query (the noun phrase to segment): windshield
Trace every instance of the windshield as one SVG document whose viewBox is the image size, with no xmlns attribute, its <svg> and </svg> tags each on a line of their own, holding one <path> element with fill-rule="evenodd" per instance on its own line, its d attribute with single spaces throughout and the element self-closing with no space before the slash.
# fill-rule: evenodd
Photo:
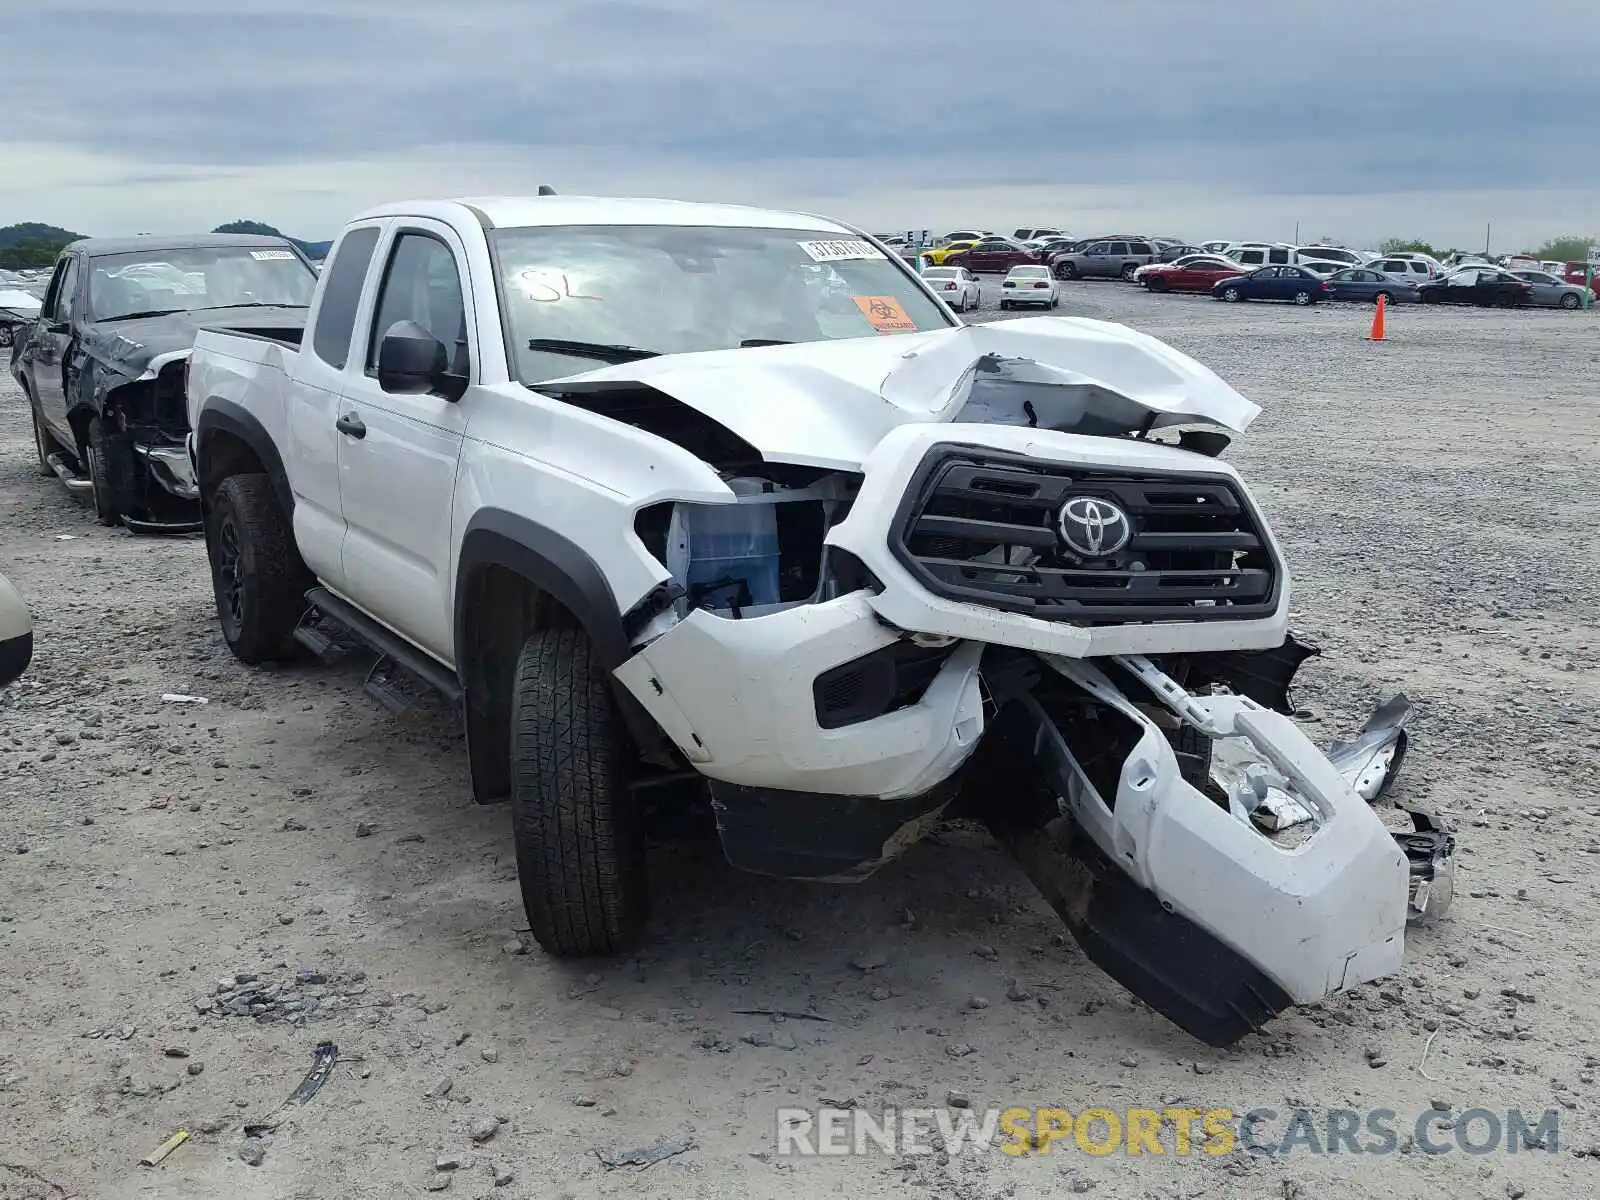
<svg viewBox="0 0 1600 1200">
<path fill-rule="evenodd" d="M 90 320 L 113 320 L 135 314 L 267 305 L 304 308 L 309 305 L 317 275 L 291 250 L 278 247 L 214 246 L 167 249 L 99 256 L 92 259 L 89 299 Z"/>
<path fill-rule="evenodd" d="M 737 348 L 743 345 L 829 340 L 948 328 L 954 322 L 902 265 L 862 239 L 810 230 L 665 226 L 555 226 L 506 229 L 492 233 L 509 346 L 519 381 L 532 384 L 594 368 L 596 360 L 572 342 L 666 354 Z"/>
</svg>

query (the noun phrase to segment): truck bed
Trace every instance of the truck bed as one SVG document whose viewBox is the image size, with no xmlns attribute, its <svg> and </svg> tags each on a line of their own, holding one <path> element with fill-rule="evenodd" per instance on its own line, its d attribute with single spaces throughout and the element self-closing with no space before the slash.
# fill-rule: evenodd
<svg viewBox="0 0 1600 1200">
<path fill-rule="evenodd" d="M 189 359 L 186 404 L 191 429 L 196 427 L 200 405 L 206 401 L 224 401 L 246 411 L 258 419 L 276 441 L 283 436 L 286 389 L 297 356 L 303 329 L 288 328 L 268 332 L 209 329 L 199 332 Z"/>
</svg>

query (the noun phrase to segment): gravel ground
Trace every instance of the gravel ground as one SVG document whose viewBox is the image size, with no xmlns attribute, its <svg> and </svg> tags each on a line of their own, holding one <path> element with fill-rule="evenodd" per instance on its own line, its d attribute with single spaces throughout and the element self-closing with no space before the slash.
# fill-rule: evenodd
<svg viewBox="0 0 1600 1200">
<path fill-rule="evenodd" d="M 523 939 L 507 811 L 471 803 L 459 733 L 439 714 L 401 723 L 362 696 L 360 664 L 250 672 L 231 659 L 218 635 L 198 539 L 148 540 L 97 527 L 87 506 L 34 474 L 25 408 L 8 377 L 0 386 L 0 564 L 35 607 L 39 646 L 31 672 L 0 697 L 0 1197 L 392 1197 L 413 1195 L 741 1197 L 922 1196 L 968 1200 L 1076 1194 L 1122 1199 L 1579 1195 L 1600 1150 L 1592 981 L 1600 833 L 1596 587 L 1600 573 L 1596 386 L 1600 325 L 1587 314 L 1395 309 L 1385 345 L 1366 342 L 1366 307 L 1227 306 L 1106 284 L 1068 284 L 1061 313 L 1124 320 L 1198 356 L 1266 408 L 1257 428 L 1230 451 L 1273 518 L 1296 573 L 1296 629 L 1324 648 L 1298 689 L 1315 736 L 1329 742 L 1397 687 L 1420 705 L 1402 790 L 1457 822 L 1464 847 L 1459 895 L 1448 919 L 1411 939 L 1402 976 L 1288 1015 L 1227 1053 L 1206 1050 L 1136 1004 L 1082 958 L 1004 856 L 971 835 L 943 834 L 863 886 L 840 891 L 738 875 L 701 843 L 665 847 L 652 862 L 662 909 L 643 953 L 623 963 L 553 963 Z M 1392 1154 L 1089 1155 L 1059 1144 L 1050 1155 L 774 1159 L 774 1109 L 832 1099 L 866 1107 L 943 1104 L 954 1088 L 976 1106 L 1274 1108 L 1259 1139 L 1281 1140 L 1290 1108 L 1393 1109 L 1401 1146 Z M 1462 1153 L 1425 1154 L 1407 1135 L 1431 1105 L 1561 1114 L 1559 1152 Z M 342 1061 L 307 1106 L 286 1103 L 321 1040 L 337 1041 Z M 678 1138 L 694 1147 L 650 1168 L 605 1166 L 598 1155 Z M 181 1127 L 193 1136 L 155 1170 L 136 1163 Z M 827 1021 L 736 1014 L 741 1008 L 815 1012 Z M 207 696 L 204 708 L 162 703 L 166 691 Z"/>
</svg>

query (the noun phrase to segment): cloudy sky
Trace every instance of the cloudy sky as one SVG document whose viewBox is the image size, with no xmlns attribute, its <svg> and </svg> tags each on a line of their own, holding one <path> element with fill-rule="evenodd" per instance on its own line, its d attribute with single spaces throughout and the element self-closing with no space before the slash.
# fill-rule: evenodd
<svg viewBox="0 0 1600 1200">
<path fill-rule="evenodd" d="M 880 230 L 1052 224 L 1085 234 L 1116 227 L 1203 238 L 1336 238 L 1358 246 L 1399 235 L 1476 248 L 1491 222 L 1496 249 L 1518 249 L 1563 232 L 1600 231 L 1600 2 L 1578 0 L 872 0 L 0 0 L 0 224 L 36 219 L 99 235 L 204 228 L 241 216 L 268 221 L 299 237 L 326 238 L 357 208 L 405 196 L 527 192 L 546 182 L 565 192 L 732 200 L 828 212 Z"/>
</svg>

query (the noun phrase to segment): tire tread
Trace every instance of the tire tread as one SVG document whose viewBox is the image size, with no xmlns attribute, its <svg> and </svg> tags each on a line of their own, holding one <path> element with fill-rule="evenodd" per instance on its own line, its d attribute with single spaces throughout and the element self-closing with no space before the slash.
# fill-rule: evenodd
<svg viewBox="0 0 1600 1200">
<path fill-rule="evenodd" d="M 547 952 L 564 957 L 609 955 L 629 948 L 640 937 L 648 909 L 644 840 L 626 777 L 624 753 L 608 681 L 582 628 L 564 625 L 538 630 L 525 641 L 516 667 L 512 729 L 513 823 L 524 904 L 534 937 Z"/>
</svg>

